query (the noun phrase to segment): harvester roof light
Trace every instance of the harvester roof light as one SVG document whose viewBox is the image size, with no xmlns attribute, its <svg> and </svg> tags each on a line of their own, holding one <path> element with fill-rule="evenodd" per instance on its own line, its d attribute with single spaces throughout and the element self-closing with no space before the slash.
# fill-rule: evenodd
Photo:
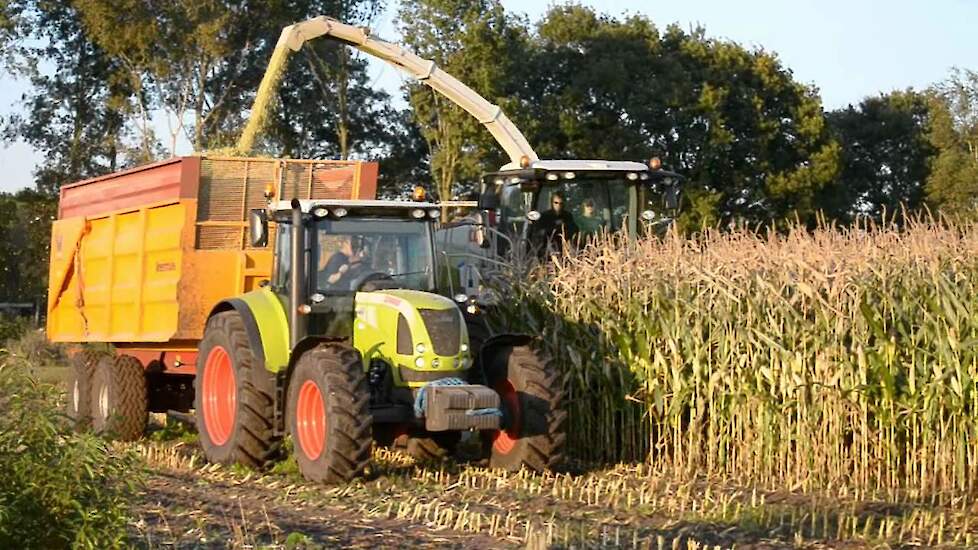
<svg viewBox="0 0 978 550">
<path fill-rule="evenodd" d="M 563 177 L 566 179 L 573 179 L 576 177 L 576 173 L 571 171 L 569 171 L 563 173 Z"/>
<path fill-rule="evenodd" d="M 426 198 L 426 193 L 424 187 L 419 185 L 414 187 L 412 194 L 413 200 L 417 202 L 423 202 Z"/>
<path fill-rule="evenodd" d="M 540 212 L 535 210 L 532 210 L 528 212 L 526 216 L 529 220 L 533 222 L 537 221 L 541 218 L 541 214 Z"/>
<path fill-rule="evenodd" d="M 641 216 L 643 220 L 648 221 L 653 221 L 655 217 L 655 212 L 651 210 L 646 210 L 642 212 Z"/>
<path fill-rule="evenodd" d="M 437 219 L 441 216 L 441 211 L 437 209 L 432 209 L 428 210 L 428 216 L 432 219 Z"/>
<path fill-rule="evenodd" d="M 426 215 L 425 211 L 423 209 L 417 208 L 419 209 L 413 209 L 411 212 L 412 217 L 416 219 L 421 219 L 425 217 Z"/>
<path fill-rule="evenodd" d="M 522 182 L 521 178 L 514 176 L 509 179 L 509 183 L 512 184 L 518 184 Z"/>
<path fill-rule="evenodd" d="M 341 218 L 346 216 L 348 212 L 346 208 L 340 207 L 338 207 L 333 209 L 333 215 L 338 218 Z"/>
<path fill-rule="evenodd" d="M 631 181 L 635 181 L 639 179 L 639 174 L 635 172 L 631 172 L 626 175 L 627 179 Z"/>
<path fill-rule="evenodd" d="M 528 168 L 530 165 L 530 160 L 529 156 L 525 155 L 523 155 L 520 159 L 520 167 L 524 169 Z"/>
<path fill-rule="evenodd" d="M 315 217 L 320 218 L 322 218 L 328 215 L 328 209 L 324 207 L 318 207 L 313 209 L 312 213 Z"/>
<path fill-rule="evenodd" d="M 557 181 L 559 178 L 559 174 L 555 173 L 547 173 L 545 178 L 549 181 Z"/>
<path fill-rule="evenodd" d="M 505 184 L 505 180 L 502 178 L 497 178 L 494 180 L 494 184 L 500 186 Z"/>
<path fill-rule="evenodd" d="M 653 170 L 658 170 L 662 168 L 662 163 L 661 159 L 657 157 L 653 157 L 649 162 L 649 167 Z"/>
<path fill-rule="evenodd" d="M 650 175 L 646 172 L 642 172 L 640 175 L 640 179 L 644 181 L 649 179 Z"/>
</svg>

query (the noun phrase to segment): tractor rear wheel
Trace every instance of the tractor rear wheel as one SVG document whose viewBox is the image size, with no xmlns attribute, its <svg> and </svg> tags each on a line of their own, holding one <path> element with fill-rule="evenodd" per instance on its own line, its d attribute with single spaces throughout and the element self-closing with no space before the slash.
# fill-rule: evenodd
<svg viewBox="0 0 978 550">
<path fill-rule="evenodd" d="M 216 314 L 209 320 L 199 347 L 196 368 L 194 405 L 199 439 L 204 454 L 208 461 L 227 464 L 236 463 L 258 469 L 265 467 L 278 456 L 280 437 L 274 434 L 274 397 L 254 383 L 254 377 L 264 375 L 251 347 L 243 321 L 237 312 L 229 311 Z"/>
<path fill-rule="evenodd" d="M 68 385 L 67 412 L 75 430 L 82 431 L 90 429 L 92 421 L 92 386 L 95 368 L 102 355 L 92 351 L 86 350 L 76 353 L 70 360 L 71 366 Z"/>
<path fill-rule="evenodd" d="M 294 453 L 301 473 L 307 480 L 329 483 L 347 482 L 362 474 L 370 459 L 372 440 L 371 426 L 372 420 L 369 410 L 369 390 L 359 352 L 347 346 L 338 344 L 326 344 L 306 352 L 299 359 L 289 381 L 287 415 L 294 446 Z"/>
<path fill-rule="evenodd" d="M 488 455 L 490 467 L 516 471 L 523 467 L 540 472 L 553 469 L 562 462 L 564 450 L 566 415 L 563 404 L 563 389 L 562 378 L 551 362 L 527 346 L 506 346 L 484 355 L 486 362 L 484 369 L 488 385 L 499 394 L 504 416 L 505 430 L 483 432 L 484 453 Z"/>
<path fill-rule="evenodd" d="M 147 392 L 145 372 L 140 361 L 134 357 L 127 355 L 120 355 L 116 357 L 107 356 L 98 361 L 92 382 L 91 397 L 92 424 L 96 433 L 124 441 L 135 441 L 143 435 L 147 421 Z"/>
</svg>

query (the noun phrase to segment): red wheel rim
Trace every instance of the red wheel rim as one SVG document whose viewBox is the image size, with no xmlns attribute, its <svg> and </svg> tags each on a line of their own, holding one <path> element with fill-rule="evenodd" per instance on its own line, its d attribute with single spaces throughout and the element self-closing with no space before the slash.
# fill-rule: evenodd
<svg viewBox="0 0 978 550">
<path fill-rule="evenodd" d="M 320 457 L 325 447 L 327 422 L 322 394 L 317 384 L 311 380 L 306 380 L 300 388 L 296 406 L 296 434 L 300 448 L 305 456 L 310 460 L 315 460 Z"/>
<path fill-rule="evenodd" d="M 223 346 L 215 346 L 209 353 L 205 362 L 202 385 L 202 399 L 204 423 L 208 434 L 213 443 L 219 446 L 225 444 L 230 438 L 233 428 L 236 411 L 236 388 L 235 375 L 230 357 Z"/>
<path fill-rule="evenodd" d="M 513 384 L 507 379 L 505 379 L 495 385 L 494 389 L 500 396 L 501 401 L 508 411 L 511 422 L 508 429 L 497 431 L 493 439 L 493 449 L 501 454 L 507 454 L 513 450 L 519 437 L 519 428 L 521 424 L 521 413 L 518 395 Z"/>
</svg>

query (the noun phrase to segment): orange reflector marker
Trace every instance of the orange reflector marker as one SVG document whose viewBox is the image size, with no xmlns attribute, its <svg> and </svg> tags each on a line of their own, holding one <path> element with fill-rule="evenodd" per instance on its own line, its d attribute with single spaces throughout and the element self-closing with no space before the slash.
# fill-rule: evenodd
<svg viewBox="0 0 978 550">
<path fill-rule="evenodd" d="M 650 160 L 649 165 L 652 170 L 656 170 L 661 169 L 662 165 L 661 159 L 657 157 L 654 157 Z"/>
<path fill-rule="evenodd" d="M 426 194 L 425 189 L 421 186 L 415 186 L 413 190 L 413 199 L 420 202 L 426 200 Z"/>
</svg>

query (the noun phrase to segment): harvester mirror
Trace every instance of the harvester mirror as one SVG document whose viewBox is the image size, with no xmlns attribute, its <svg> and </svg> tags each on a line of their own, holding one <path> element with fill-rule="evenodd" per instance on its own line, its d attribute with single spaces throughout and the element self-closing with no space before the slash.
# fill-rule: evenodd
<svg viewBox="0 0 978 550">
<path fill-rule="evenodd" d="M 267 212 L 263 209 L 251 209 L 249 217 L 249 232 L 250 242 L 252 247 L 265 247 L 268 243 L 268 217 Z"/>
<path fill-rule="evenodd" d="M 676 210 L 679 208 L 680 198 L 680 188 L 678 184 L 675 184 L 667 187 L 664 191 L 663 199 L 664 207 L 668 210 Z"/>
<path fill-rule="evenodd" d="M 498 208 L 499 204 L 499 198 L 494 191 L 488 190 L 482 193 L 481 193 L 478 199 L 478 208 L 481 210 L 494 210 Z"/>
</svg>

